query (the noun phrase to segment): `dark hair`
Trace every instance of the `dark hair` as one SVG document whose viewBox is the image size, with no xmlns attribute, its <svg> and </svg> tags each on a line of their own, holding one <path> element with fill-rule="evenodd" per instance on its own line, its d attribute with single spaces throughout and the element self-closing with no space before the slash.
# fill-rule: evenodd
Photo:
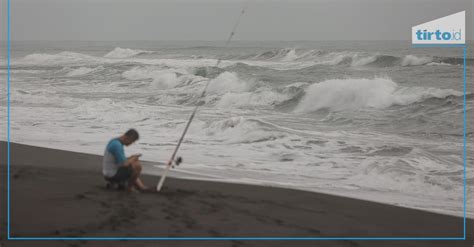
<svg viewBox="0 0 474 247">
<path fill-rule="evenodd" d="M 139 134 L 136 130 L 132 128 L 133 129 L 129 129 L 125 134 L 125 135 L 134 139 L 134 140 L 138 140 L 139 138 Z"/>
</svg>

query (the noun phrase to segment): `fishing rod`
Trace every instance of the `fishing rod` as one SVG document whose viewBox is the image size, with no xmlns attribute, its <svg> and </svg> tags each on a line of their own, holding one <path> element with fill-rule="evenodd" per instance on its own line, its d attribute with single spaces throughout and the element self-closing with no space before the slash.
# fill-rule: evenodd
<svg viewBox="0 0 474 247">
<path fill-rule="evenodd" d="M 173 163 L 179 165 L 182 161 L 181 157 L 175 160 L 177 153 L 188 130 L 190 125 L 194 118 L 199 107 L 198 103 L 191 114 L 183 132 L 175 148 L 170 159 L 167 164 L 163 174 L 160 179 L 156 187 L 156 191 L 160 191 L 163 185 L 171 167 L 173 166 Z M 248 6 L 249 1 L 247 1 L 241 11 L 234 25 L 228 38 L 225 43 L 224 50 L 228 48 L 228 46 L 232 39 L 240 23 L 241 19 L 245 12 Z M 204 97 L 206 93 L 211 80 L 208 79 L 202 92 L 200 95 L 200 99 Z M 222 58 L 219 57 L 214 67 L 218 67 L 221 62 Z"/>
</svg>

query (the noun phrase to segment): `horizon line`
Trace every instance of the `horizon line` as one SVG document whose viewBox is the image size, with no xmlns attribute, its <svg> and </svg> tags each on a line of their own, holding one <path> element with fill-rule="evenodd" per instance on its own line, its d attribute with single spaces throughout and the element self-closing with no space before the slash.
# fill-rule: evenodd
<svg viewBox="0 0 474 247">
<path fill-rule="evenodd" d="M 227 40 L 221 39 L 206 40 L 200 39 L 145 39 L 128 39 L 106 40 L 101 39 L 93 40 L 94 39 L 86 40 L 78 40 L 70 39 L 58 40 L 36 39 L 21 39 L 17 40 L 9 40 L 12 42 L 74 42 L 141 42 L 145 41 L 150 42 L 171 42 L 175 41 L 182 42 L 224 42 Z M 241 39 L 231 41 L 233 42 L 307 42 L 342 41 L 356 41 L 377 42 L 390 41 L 411 42 L 411 39 L 383 39 L 377 40 L 351 39 L 324 39 L 316 40 L 306 39 L 284 40 L 272 39 L 264 40 Z M 474 43 L 474 39 L 470 40 L 466 40 L 466 43 Z M 7 42 L 7 40 L 0 39 L 0 42 Z"/>
</svg>

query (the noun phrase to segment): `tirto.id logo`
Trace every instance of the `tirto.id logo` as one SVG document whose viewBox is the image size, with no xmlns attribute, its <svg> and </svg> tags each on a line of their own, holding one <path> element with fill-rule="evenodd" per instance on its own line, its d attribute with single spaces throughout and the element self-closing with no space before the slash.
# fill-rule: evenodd
<svg viewBox="0 0 474 247">
<path fill-rule="evenodd" d="M 465 11 L 457 13 L 417 25 L 412 27 L 412 44 L 465 44 L 465 39 L 466 35 L 465 30 Z"/>
<path fill-rule="evenodd" d="M 416 38 L 419 40 L 435 40 L 439 41 L 444 40 L 444 41 L 457 40 L 461 40 L 462 38 L 462 31 L 460 28 L 458 31 L 444 32 L 440 30 L 439 29 L 433 32 L 431 32 L 427 30 L 422 30 L 418 29 L 416 32 Z"/>
</svg>

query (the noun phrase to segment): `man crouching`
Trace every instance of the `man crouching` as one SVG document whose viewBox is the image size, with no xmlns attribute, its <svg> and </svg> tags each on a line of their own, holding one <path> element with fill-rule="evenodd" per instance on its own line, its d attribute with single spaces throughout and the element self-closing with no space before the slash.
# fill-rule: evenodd
<svg viewBox="0 0 474 247">
<path fill-rule="evenodd" d="M 129 129 L 126 133 L 119 137 L 109 141 L 104 152 L 103 165 L 103 174 L 106 180 L 112 183 L 121 184 L 128 181 L 127 191 L 132 192 L 135 186 L 138 190 L 143 191 L 148 190 L 139 177 L 142 167 L 139 161 L 140 154 L 136 154 L 126 158 L 123 145 L 128 146 L 130 145 L 139 139 L 139 133 L 134 129 Z"/>
</svg>

